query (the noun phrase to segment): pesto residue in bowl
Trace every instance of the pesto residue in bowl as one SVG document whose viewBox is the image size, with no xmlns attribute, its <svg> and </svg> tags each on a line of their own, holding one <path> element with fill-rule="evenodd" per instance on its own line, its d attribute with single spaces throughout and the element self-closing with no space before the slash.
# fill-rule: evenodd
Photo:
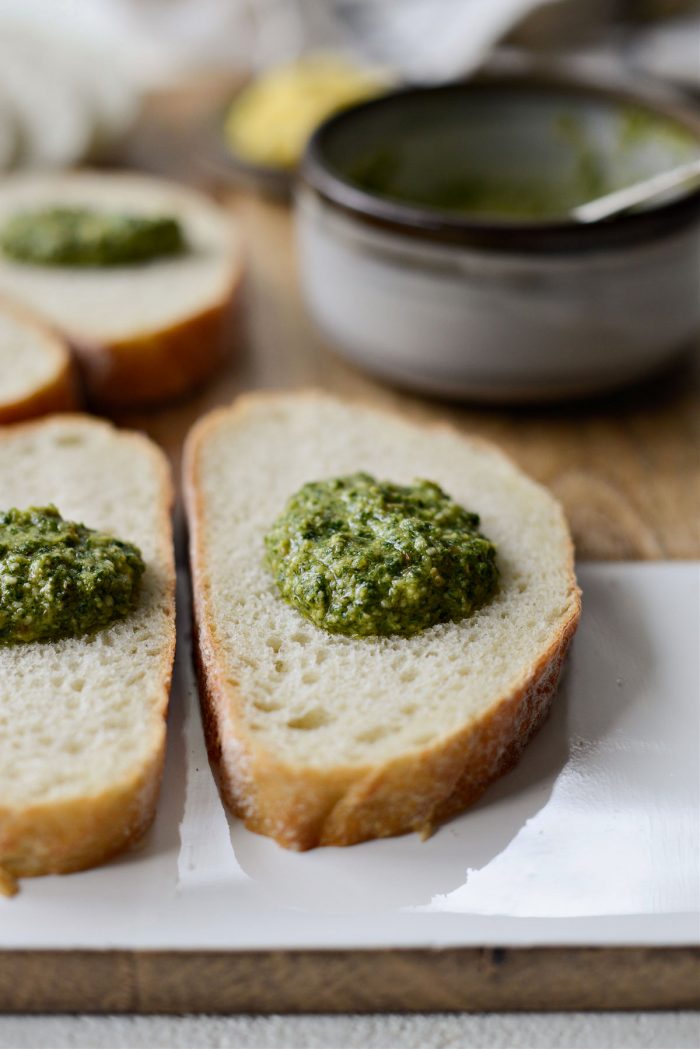
<svg viewBox="0 0 700 1049">
<path fill-rule="evenodd" d="M 105 627 L 115 620 L 124 618 L 135 608 L 145 565 L 137 546 L 62 518 L 55 506 L 50 506 L 0 512 L 0 644 L 56 640 L 68 637 L 78 637 Z"/>
<path fill-rule="evenodd" d="M 79 267 L 102 267 L 128 265 L 181 254 L 187 249 L 180 221 L 168 215 L 152 216 L 100 211 L 87 208 L 57 206 L 18 212 L 9 218 L 0 231 L 0 247 L 5 255 L 18 261 L 40 265 Z"/>
<path fill-rule="evenodd" d="M 265 537 L 266 562 L 284 599 L 319 628 L 349 636 L 398 635 L 409 637 L 437 623 L 460 620 L 474 612 L 494 595 L 498 580 L 495 545 L 479 531 L 480 518 L 455 503 L 438 485 L 424 479 L 407 486 L 378 481 L 361 471 L 345 477 L 306 484 L 290 500 Z"/>
<path fill-rule="evenodd" d="M 331 168 L 358 189 L 389 202 L 445 214 L 460 219 L 521 224 L 567 220 L 575 207 L 695 158 L 698 151 L 697 136 L 684 125 L 655 112 L 631 105 L 558 104 L 541 96 L 539 111 L 522 96 L 519 121 L 513 95 L 498 103 L 497 92 L 480 112 L 474 104 L 449 108 L 439 91 L 430 106 L 430 96 L 412 113 L 410 95 L 402 110 L 396 102 L 393 123 L 387 117 L 384 137 L 368 119 L 364 133 L 359 118 L 346 134 L 328 135 L 328 156 Z M 532 136 L 531 147 L 525 136 L 528 128 Z M 469 102 L 469 92 L 465 89 L 464 102 Z"/>
<path fill-rule="evenodd" d="M 400 169 L 400 160 L 387 148 L 357 162 L 351 174 L 352 181 L 363 189 L 391 201 L 465 217 L 474 216 L 526 221 L 547 218 L 567 213 L 574 199 L 584 201 L 601 195 L 582 181 L 575 196 L 568 187 L 542 181 L 519 179 L 515 176 L 505 177 L 442 173 L 440 178 L 423 187 L 404 187 L 393 174 Z"/>
</svg>

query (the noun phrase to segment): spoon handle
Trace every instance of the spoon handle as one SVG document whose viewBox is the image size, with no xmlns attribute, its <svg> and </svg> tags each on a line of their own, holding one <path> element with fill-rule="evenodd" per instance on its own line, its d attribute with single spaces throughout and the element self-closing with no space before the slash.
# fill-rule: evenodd
<svg viewBox="0 0 700 1049">
<path fill-rule="evenodd" d="M 632 185 L 610 193 L 572 209 L 571 216 L 578 221 L 584 223 L 594 223 L 623 212 L 635 206 L 651 201 L 657 197 L 675 188 L 692 185 L 696 181 L 700 184 L 700 157 L 673 169 L 659 174 Z"/>
</svg>

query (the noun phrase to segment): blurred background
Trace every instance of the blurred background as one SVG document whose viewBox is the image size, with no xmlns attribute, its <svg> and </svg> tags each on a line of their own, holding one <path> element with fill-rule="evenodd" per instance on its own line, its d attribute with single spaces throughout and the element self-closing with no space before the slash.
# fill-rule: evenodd
<svg viewBox="0 0 700 1049">
<path fill-rule="evenodd" d="M 561 400 L 624 386 L 676 361 L 696 340 L 700 320 L 700 3 L 689 0 L 0 0 L 0 173 L 93 166 L 142 170 L 194 185 L 223 203 L 240 227 L 246 277 L 239 352 L 212 388 L 218 402 L 247 386 L 317 383 L 372 392 L 367 374 L 391 386 L 457 400 L 507 403 Z M 327 139 L 300 183 L 299 166 L 310 136 L 328 116 L 400 87 L 457 84 L 456 93 L 427 118 L 409 109 L 386 118 L 395 140 L 390 150 L 372 122 Z M 685 181 L 651 203 L 647 213 L 606 224 L 573 214 L 580 204 L 683 168 Z M 490 96 L 471 92 L 480 79 L 522 76 L 575 78 L 587 85 L 581 97 L 506 85 Z M 399 214 L 393 241 L 372 231 L 373 222 Z M 536 234 L 514 239 L 503 227 L 537 225 Z M 362 193 L 351 197 L 354 227 L 349 227 L 347 183 Z M 500 227 L 485 243 L 478 227 L 484 224 Z M 212 402 L 199 397 L 186 421 Z M 563 241 L 545 227 L 568 224 Z M 428 245 L 425 230 L 442 228 Z"/>
<path fill-rule="evenodd" d="M 213 100 L 222 101 L 230 84 L 318 51 L 335 54 L 389 82 L 439 82 L 468 76 L 487 64 L 523 61 L 560 64 L 622 79 L 654 78 L 686 93 L 700 93 L 700 6 L 690 0 L 0 0 L 0 170 L 32 165 L 55 166 L 114 156 L 136 119 L 145 95 L 188 82 L 207 83 Z"/>
</svg>

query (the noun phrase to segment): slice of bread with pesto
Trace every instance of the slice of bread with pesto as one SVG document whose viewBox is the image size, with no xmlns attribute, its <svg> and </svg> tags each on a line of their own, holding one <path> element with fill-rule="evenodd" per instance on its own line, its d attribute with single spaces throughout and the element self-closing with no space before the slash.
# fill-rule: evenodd
<svg viewBox="0 0 700 1049">
<path fill-rule="evenodd" d="M 164 758 L 166 715 L 174 651 L 174 571 L 170 511 L 172 495 L 169 467 L 163 454 L 148 439 L 82 415 L 65 415 L 0 429 L 0 872 L 14 877 L 67 872 L 99 864 L 138 838 L 153 820 Z M 29 526 L 51 530 L 60 524 L 51 503 L 68 522 L 77 522 L 106 536 L 72 526 L 65 546 L 38 546 L 28 554 Z M 115 619 L 104 603 L 118 602 L 123 595 L 104 581 L 120 569 L 120 558 L 134 577 L 133 606 L 114 608 Z M 77 601 L 74 584 L 85 534 L 94 560 L 79 563 L 90 573 Z M 91 611 L 81 600 L 84 594 L 99 629 L 84 633 L 85 618 Z M 65 633 L 55 640 L 35 640 L 54 625 Z M 57 617 L 60 610 L 76 619 L 62 623 Z M 34 614 L 35 607 L 45 608 L 44 616 Z M 31 507 L 47 508 L 28 515 Z"/>
<path fill-rule="evenodd" d="M 71 357 L 66 344 L 53 332 L 25 311 L 0 300 L 0 425 L 76 408 L 77 400 Z"/>
<path fill-rule="evenodd" d="M 185 476 L 201 701 L 210 754 L 227 804 L 252 829 L 295 849 L 352 843 L 414 830 L 423 833 L 476 800 L 492 780 L 511 767 L 547 713 L 581 611 L 570 536 L 560 505 L 493 446 L 444 426 L 420 427 L 393 415 L 311 393 L 248 396 L 202 420 L 188 437 Z M 455 580 L 462 579 L 462 608 Z M 454 533 L 464 532 L 455 549 Z"/>
<path fill-rule="evenodd" d="M 33 309 L 67 338 L 77 357 L 88 394 L 98 404 L 126 407 L 160 401 L 186 393 L 211 374 L 230 343 L 232 314 L 242 270 L 240 241 L 231 216 L 202 194 L 168 182 L 137 174 L 85 172 L 16 175 L 4 179 L 0 188 L 0 292 Z"/>
</svg>

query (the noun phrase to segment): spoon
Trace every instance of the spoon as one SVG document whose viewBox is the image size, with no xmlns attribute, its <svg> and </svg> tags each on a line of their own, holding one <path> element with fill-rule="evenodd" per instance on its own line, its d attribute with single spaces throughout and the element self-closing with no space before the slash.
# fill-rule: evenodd
<svg viewBox="0 0 700 1049">
<path fill-rule="evenodd" d="M 636 206 L 647 203 L 673 189 L 684 187 L 690 188 L 696 182 L 700 185 L 700 157 L 668 171 L 656 175 L 618 190 L 611 192 L 591 201 L 573 208 L 570 213 L 571 217 L 582 223 L 594 223 L 624 212 Z"/>
</svg>

